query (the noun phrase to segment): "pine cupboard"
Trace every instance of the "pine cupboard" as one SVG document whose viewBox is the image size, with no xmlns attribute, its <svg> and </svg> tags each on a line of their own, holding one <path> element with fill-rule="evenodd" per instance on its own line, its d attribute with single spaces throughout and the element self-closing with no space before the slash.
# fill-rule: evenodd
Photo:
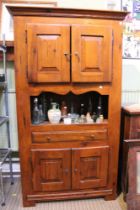
<svg viewBox="0 0 140 210">
<path fill-rule="evenodd" d="M 15 63 L 16 79 L 19 145 L 21 168 L 21 176 L 23 199 L 23 206 L 34 206 L 36 202 L 42 201 L 84 198 L 103 197 L 107 200 L 116 199 L 116 190 L 117 180 L 120 125 L 120 114 L 121 72 L 122 40 L 122 21 L 127 13 L 120 12 L 89 10 L 53 8 L 36 8 L 9 6 L 7 7 L 14 17 L 15 53 Z M 96 110 L 101 99 L 102 103 L 102 109 L 104 120 L 100 123 L 89 123 L 85 122 L 66 124 L 62 122 L 55 124 L 49 123 L 47 117 L 43 123 L 34 125 L 32 122 L 32 102 L 35 97 L 38 97 L 41 103 L 43 101 L 44 108 L 48 107 L 49 101 L 52 98 L 60 103 L 64 99 L 68 104 L 72 101 L 77 109 L 79 101 L 84 101 L 87 111 L 92 104 L 92 110 Z"/>
</svg>

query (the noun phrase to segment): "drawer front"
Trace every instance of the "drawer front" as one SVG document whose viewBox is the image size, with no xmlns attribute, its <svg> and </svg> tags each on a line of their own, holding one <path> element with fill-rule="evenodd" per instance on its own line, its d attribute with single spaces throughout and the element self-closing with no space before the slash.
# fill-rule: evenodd
<svg viewBox="0 0 140 210">
<path fill-rule="evenodd" d="M 91 141 L 98 140 L 107 139 L 108 134 L 107 129 L 104 129 L 100 130 L 95 130 L 75 131 L 62 131 L 44 132 L 32 132 L 32 139 L 33 143 L 43 143 L 56 142 L 73 141 Z"/>
</svg>

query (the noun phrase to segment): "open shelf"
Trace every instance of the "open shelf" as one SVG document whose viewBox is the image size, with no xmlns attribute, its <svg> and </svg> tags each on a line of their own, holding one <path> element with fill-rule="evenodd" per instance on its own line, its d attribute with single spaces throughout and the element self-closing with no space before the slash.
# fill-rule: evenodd
<svg viewBox="0 0 140 210">
<path fill-rule="evenodd" d="M 6 43 L 6 60 L 9 61 L 14 61 L 14 41 L 6 41 L 5 45 Z M 1 47 L 3 45 L 3 41 L 0 41 L 0 52 L 3 52 L 3 50 L 5 48 Z M 2 61 L 3 57 L 2 53 L 0 53 L 0 61 Z"/>
<path fill-rule="evenodd" d="M 5 89 L 7 85 L 7 82 L 0 82 L 0 89 Z"/>
<path fill-rule="evenodd" d="M 41 123 L 37 124 L 32 124 L 30 125 L 34 127 L 41 126 L 73 126 L 78 125 L 79 126 L 83 126 L 90 125 L 88 126 L 93 125 L 100 125 L 98 126 L 103 125 L 107 125 L 108 124 L 108 120 L 106 119 L 104 119 L 103 122 L 98 123 L 94 122 L 90 123 L 87 122 L 83 123 L 74 123 L 76 122 L 68 124 L 63 124 L 65 123 L 60 121 L 59 123 L 53 124 L 48 121 L 45 121 Z"/>
<path fill-rule="evenodd" d="M 108 104 L 109 96 L 107 95 L 102 95 L 97 92 L 93 91 L 91 91 L 81 94 L 77 94 L 77 95 L 70 92 L 64 95 L 54 93 L 50 92 L 44 92 L 37 96 L 31 96 L 30 99 L 31 116 L 31 120 L 33 124 L 48 125 L 50 124 L 49 113 L 51 109 L 52 112 L 52 104 L 55 104 L 59 110 L 59 111 L 56 112 L 61 112 L 61 116 L 59 122 L 54 124 L 56 125 L 77 124 L 81 125 L 88 124 L 93 124 L 97 123 L 97 124 L 105 119 L 107 120 L 108 118 Z M 38 110 L 38 114 L 40 113 L 39 110 L 40 104 L 42 108 L 43 117 L 42 121 L 37 118 L 36 113 L 36 109 Z M 99 116 L 102 116 L 102 120 L 100 119 L 99 121 Z M 35 123 L 34 119 L 38 119 Z"/>
<path fill-rule="evenodd" d="M 9 148 L 5 148 L 7 149 L 0 149 L 0 165 L 2 165 L 10 153 L 11 153 L 11 149 Z"/>
</svg>

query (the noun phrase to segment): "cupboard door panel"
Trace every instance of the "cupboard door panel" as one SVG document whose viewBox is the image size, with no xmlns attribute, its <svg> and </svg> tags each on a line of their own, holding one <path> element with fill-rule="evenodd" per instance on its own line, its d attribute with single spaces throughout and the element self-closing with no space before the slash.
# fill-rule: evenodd
<svg viewBox="0 0 140 210">
<path fill-rule="evenodd" d="M 28 78 L 30 82 L 66 82 L 70 81 L 70 62 L 69 58 L 70 50 L 70 30 L 69 26 L 51 25 L 38 24 L 36 25 L 29 25 L 27 26 L 28 40 Z"/>
<path fill-rule="evenodd" d="M 111 82 L 112 76 L 112 30 L 110 27 L 98 26 L 73 26 L 72 29 L 72 81 L 75 82 Z"/>
<path fill-rule="evenodd" d="M 108 146 L 103 146 L 105 147 L 84 148 L 76 148 L 72 150 L 72 185 L 73 189 L 84 189 L 101 187 L 105 187 L 107 184 L 108 166 L 109 152 L 109 148 Z"/>
<path fill-rule="evenodd" d="M 33 190 L 36 191 L 55 191 L 66 190 L 70 189 L 71 185 L 71 154 L 69 149 L 46 149 L 40 150 L 42 149 L 38 150 L 32 150 L 31 153 L 32 157 L 33 173 Z"/>
</svg>

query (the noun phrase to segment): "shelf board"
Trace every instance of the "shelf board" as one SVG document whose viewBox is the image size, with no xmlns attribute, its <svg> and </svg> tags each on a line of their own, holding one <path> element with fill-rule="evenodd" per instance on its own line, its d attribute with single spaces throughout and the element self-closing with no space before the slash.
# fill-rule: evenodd
<svg viewBox="0 0 140 210">
<path fill-rule="evenodd" d="M 63 125 L 67 126 L 80 125 L 84 126 L 87 125 L 97 125 L 98 126 L 103 124 L 107 124 L 108 122 L 108 120 L 106 119 L 104 119 L 103 122 L 98 123 L 94 122 L 88 123 L 89 122 L 81 123 L 76 123 L 64 124 L 64 122 L 60 122 L 55 124 L 50 123 L 49 121 L 45 121 L 41 123 L 37 124 L 30 124 L 33 126 L 42 126 L 46 125 L 51 126 L 57 126 L 55 125 L 59 126 Z"/>
<path fill-rule="evenodd" d="M 0 116 L 0 126 L 6 122 L 10 121 L 9 120 L 9 117 L 5 116 Z"/>
<path fill-rule="evenodd" d="M 73 126 L 76 130 L 76 128 L 79 129 L 80 127 L 84 129 L 85 128 L 88 126 L 88 129 L 99 128 L 103 128 L 101 127 L 106 128 L 108 125 L 108 121 L 107 119 L 103 119 L 105 120 L 101 123 L 77 123 L 65 124 L 62 122 L 61 122 L 57 124 L 51 124 L 50 122 L 46 121 L 42 123 L 38 124 L 31 124 L 31 127 L 32 131 L 38 130 L 43 131 L 47 128 L 46 127 L 49 129 L 52 129 L 53 127 L 57 127 L 59 131 L 59 127 L 61 130 L 62 128 L 67 130 L 67 126 L 69 129 L 69 130 L 73 130 Z"/>
<path fill-rule="evenodd" d="M 9 154 L 10 154 L 12 150 L 9 148 L 2 148 L 4 149 L 0 149 L 0 165 L 2 165 L 6 159 Z"/>
<path fill-rule="evenodd" d="M 5 89 L 7 85 L 7 82 L 0 82 L 0 89 Z"/>
<path fill-rule="evenodd" d="M 6 52 L 6 47 L 1 45 L 0 46 L 0 51 L 2 52 Z"/>
<path fill-rule="evenodd" d="M 6 50 L 7 48 L 6 55 L 6 60 L 9 61 L 14 61 L 14 41 L 6 41 Z M 0 61 L 2 61 L 3 57 L 3 55 L 1 54 L 3 54 L 1 50 L 0 55 Z M 4 45 L 3 44 L 3 41 L 0 40 L 0 46 Z"/>
</svg>

